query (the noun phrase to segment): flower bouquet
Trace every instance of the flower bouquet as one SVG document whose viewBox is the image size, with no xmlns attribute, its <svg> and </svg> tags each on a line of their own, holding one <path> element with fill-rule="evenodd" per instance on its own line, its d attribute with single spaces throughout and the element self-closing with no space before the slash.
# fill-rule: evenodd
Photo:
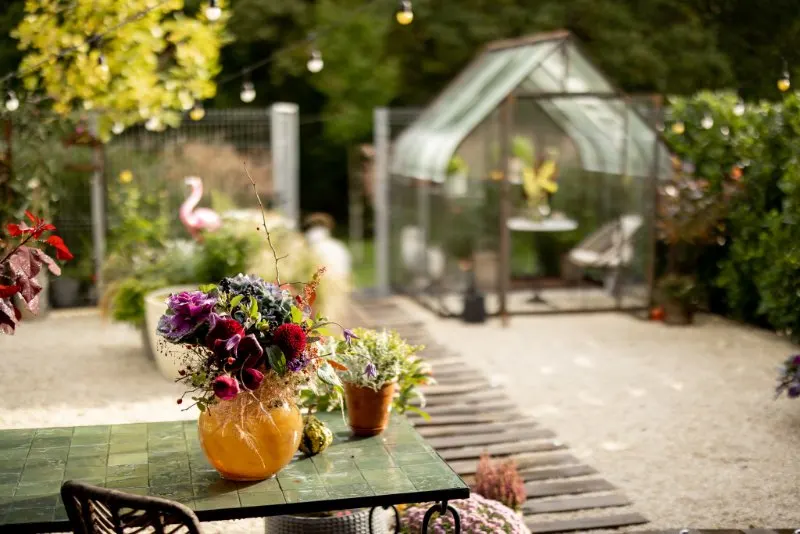
<svg viewBox="0 0 800 534">
<path fill-rule="evenodd" d="M 297 450 L 303 430 L 303 421 L 296 404 L 299 390 L 320 381 L 336 389 L 342 389 L 334 368 L 340 364 L 326 360 L 322 335 L 326 326 L 332 324 L 320 316 L 312 318 L 311 311 L 320 277 L 325 269 L 320 269 L 298 295 L 293 295 L 288 286 L 268 282 L 258 277 L 241 275 L 223 279 L 219 284 L 203 286 L 199 290 L 172 295 L 168 300 L 168 309 L 159 322 L 158 331 L 166 343 L 189 349 L 181 352 L 180 381 L 188 387 L 179 404 L 188 395 L 201 412 L 198 424 L 202 448 L 211 463 L 223 477 L 234 480 L 261 480 L 274 475 L 288 463 Z"/>
<path fill-rule="evenodd" d="M 344 383 L 345 399 L 350 426 L 356 436 L 370 436 L 379 434 L 388 426 L 389 414 L 392 408 L 399 413 L 411 410 L 426 416 L 418 407 L 410 403 L 416 397 L 424 407 L 424 397 L 418 386 L 434 383 L 430 366 L 415 355 L 424 347 L 407 344 L 396 332 L 355 329 L 344 331 L 344 339 L 340 341 L 333 357 L 338 364 L 339 376 Z"/>
</svg>

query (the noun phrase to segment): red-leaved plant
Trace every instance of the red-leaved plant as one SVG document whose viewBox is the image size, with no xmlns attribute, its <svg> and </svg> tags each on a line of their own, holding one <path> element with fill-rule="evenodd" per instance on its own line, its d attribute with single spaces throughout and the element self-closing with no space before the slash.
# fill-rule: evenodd
<svg viewBox="0 0 800 534">
<path fill-rule="evenodd" d="M 36 279 L 44 264 L 54 276 L 60 275 L 61 271 L 57 263 L 36 245 L 48 245 L 55 248 L 57 260 L 67 261 L 74 258 L 62 238 L 56 235 L 44 236 L 56 230 L 55 226 L 26 211 L 25 214 L 32 226 L 24 222 L 7 224 L 7 240 L 0 240 L 0 248 L 4 251 L 0 260 L 0 332 L 13 335 L 22 315 L 13 300 L 17 294 L 31 313 L 37 314 L 39 310 L 39 297 L 42 287 Z"/>
<path fill-rule="evenodd" d="M 508 460 L 500 462 L 493 461 L 485 452 L 481 457 L 476 470 L 475 482 L 472 489 L 476 493 L 482 496 L 499 502 L 516 511 L 520 510 L 526 499 L 526 492 L 524 482 L 513 460 Z"/>
</svg>

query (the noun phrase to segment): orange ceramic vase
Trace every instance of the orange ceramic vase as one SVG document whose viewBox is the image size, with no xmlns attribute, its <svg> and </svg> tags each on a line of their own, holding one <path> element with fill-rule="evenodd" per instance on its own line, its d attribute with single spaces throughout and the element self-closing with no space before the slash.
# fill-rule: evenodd
<svg viewBox="0 0 800 534">
<path fill-rule="evenodd" d="M 240 416 L 241 412 L 236 410 L 236 406 L 226 406 L 219 410 L 219 404 L 236 403 L 246 395 L 242 395 L 230 401 L 223 401 L 200 415 L 198 423 L 200 442 L 206 457 L 223 478 L 236 481 L 254 481 L 267 479 L 273 476 L 289 463 L 298 449 L 303 430 L 303 421 L 300 411 L 294 403 L 284 403 L 276 407 L 269 408 L 247 409 L 244 418 Z"/>
<path fill-rule="evenodd" d="M 350 428 L 354 435 L 366 437 L 379 434 L 387 428 L 389 421 L 391 406 L 395 390 L 395 383 L 388 383 L 377 391 L 370 388 L 361 387 L 345 382 L 345 399 Z"/>
</svg>

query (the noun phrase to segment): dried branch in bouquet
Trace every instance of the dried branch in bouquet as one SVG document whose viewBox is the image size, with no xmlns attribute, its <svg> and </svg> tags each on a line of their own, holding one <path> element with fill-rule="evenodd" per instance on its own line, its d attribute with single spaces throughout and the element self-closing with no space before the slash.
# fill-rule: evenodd
<svg viewBox="0 0 800 534">
<path fill-rule="evenodd" d="M 272 242 L 271 235 L 268 228 L 266 217 L 266 211 L 257 189 L 257 185 L 255 181 L 252 177 L 245 162 L 243 164 L 245 172 L 252 186 L 253 190 L 261 211 L 264 230 L 266 234 L 268 243 L 272 252 L 275 261 L 276 281 L 277 285 L 281 285 L 278 263 L 281 259 L 285 259 L 287 256 L 278 257 L 277 253 Z"/>
</svg>

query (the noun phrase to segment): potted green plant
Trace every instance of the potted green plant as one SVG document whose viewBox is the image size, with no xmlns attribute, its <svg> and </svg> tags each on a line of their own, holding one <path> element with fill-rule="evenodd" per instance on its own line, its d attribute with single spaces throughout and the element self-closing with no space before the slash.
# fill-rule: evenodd
<svg viewBox="0 0 800 534">
<path fill-rule="evenodd" d="M 346 330 L 332 358 L 347 370 L 338 371 L 345 390 L 344 394 L 349 424 L 355 436 L 371 436 L 379 434 L 388 426 L 390 412 L 393 408 L 399 414 L 410 410 L 425 415 L 421 408 L 411 404 L 417 397 L 424 408 L 424 397 L 418 387 L 424 385 L 434 383 L 429 365 L 415 355 L 424 347 L 407 344 L 395 331 L 377 331 L 360 328 L 353 330 Z"/>
<path fill-rule="evenodd" d="M 685 325 L 693 323 L 694 314 L 700 302 L 700 291 L 695 278 L 687 275 L 669 274 L 660 279 L 657 286 L 660 301 L 664 311 L 664 322 L 673 325 Z"/>
</svg>

